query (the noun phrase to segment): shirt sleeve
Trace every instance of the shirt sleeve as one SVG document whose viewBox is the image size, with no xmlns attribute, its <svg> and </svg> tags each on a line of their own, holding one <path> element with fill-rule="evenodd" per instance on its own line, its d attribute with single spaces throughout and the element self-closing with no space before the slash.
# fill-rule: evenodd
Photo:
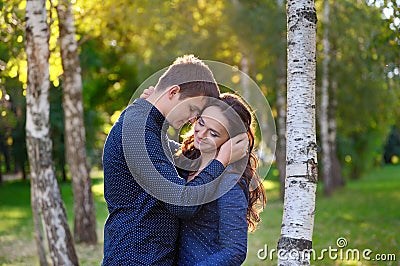
<svg viewBox="0 0 400 266">
<path fill-rule="evenodd" d="M 220 266 L 241 265 L 245 260 L 247 252 L 247 237 L 248 227 L 246 215 L 247 213 L 248 201 L 242 188 L 237 183 L 235 186 L 218 200 L 219 222 L 219 243 L 220 251 L 211 255 L 207 259 L 196 264 L 197 266 L 216 265 Z"/>
<path fill-rule="evenodd" d="M 147 123 L 145 125 L 137 123 L 133 115 L 125 115 L 122 138 L 125 159 L 130 170 L 134 177 L 136 182 L 148 193 L 162 202 L 164 202 L 165 207 L 174 215 L 180 218 L 188 218 L 197 213 L 203 203 L 207 202 L 207 198 L 210 197 L 210 192 L 207 186 L 204 185 L 211 182 L 222 174 L 225 168 L 221 162 L 214 160 L 205 168 L 192 181 L 187 183 L 186 180 L 180 177 L 171 159 L 171 155 L 170 144 L 167 137 L 161 133 L 159 129 L 151 124 Z"/>
</svg>

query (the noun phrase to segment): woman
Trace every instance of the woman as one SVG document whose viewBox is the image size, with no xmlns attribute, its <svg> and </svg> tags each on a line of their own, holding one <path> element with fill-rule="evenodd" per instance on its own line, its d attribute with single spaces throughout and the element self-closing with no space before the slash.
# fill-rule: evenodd
<svg viewBox="0 0 400 266">
<path fill-rule="evenodd" d="M 221 180 L 236 178 L 237 182 L 224 194 L 216 200 L 203 205 L 200 211 L 193 218 L 181 220 L 180 243 L 178 265 L 240 265 L 246 259 L 247 245 L 247 232 L 255 230 L 260 218 L 260 207 L 265 207 L 266 199 L 264 188 L 256 170 L 257 164 L 257 157 L 253 154 L 254 136 L 252 125 L 253 119 L 248 107 L 235 94 L 221 94 L 220 99 L 221 103 L 212 103 L 206 107 L 199 118 L 195 122 L 193 130 L 189 136 L 184 140 L 178 155 L 192 159 L 198 165 L 194 171 L 180 171 L 189 181 L 214 158 L 220 146 L 231 137 L 246 130 L 249 138 L 249 155 L 237 163 L 228 166 Z M 242 172 L 236 168 L 240 164 L 244 165 Z"/>
</svg>

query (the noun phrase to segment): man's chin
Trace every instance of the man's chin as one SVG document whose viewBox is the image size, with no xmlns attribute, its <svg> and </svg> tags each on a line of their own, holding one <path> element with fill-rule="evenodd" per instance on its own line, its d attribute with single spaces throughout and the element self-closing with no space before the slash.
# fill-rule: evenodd
<svg viewBox="0 0 400 266">
<path fill-rule="evenodd" d="M 170 123 L 170 124 L 173 128 L 177 130 L 181 129 L 181 128 L 183 125 L 184 124 L 180 121 L 176 121 L 178 122 Z"/>
</svg>

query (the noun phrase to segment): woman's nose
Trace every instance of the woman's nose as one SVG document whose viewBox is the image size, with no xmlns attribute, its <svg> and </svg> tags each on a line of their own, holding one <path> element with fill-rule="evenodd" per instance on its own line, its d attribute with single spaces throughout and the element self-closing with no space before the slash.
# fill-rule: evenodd
<svg viewBox="0 0 400 266">
<path fill-rule="evenodd" d="M 205 134 L 205 130 L 203 129 L 198 129 L 197 134 L 199 138 L 204 138 Z"/>
</svg>

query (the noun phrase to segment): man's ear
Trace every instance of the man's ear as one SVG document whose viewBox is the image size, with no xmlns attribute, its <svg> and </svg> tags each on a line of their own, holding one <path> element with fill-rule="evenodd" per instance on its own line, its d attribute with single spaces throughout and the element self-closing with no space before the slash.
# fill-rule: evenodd
<svg viewBox="0 0 400 266">
<path fill-rule="evenodd" d="M 168 97 L 171 99 L 176 96 L 180 96 L 176 94 L 179 94 L 180 90 L 180 89 L 179 85 L 174 85 L 169 88 L 168 89 Z"/>
</svg>

